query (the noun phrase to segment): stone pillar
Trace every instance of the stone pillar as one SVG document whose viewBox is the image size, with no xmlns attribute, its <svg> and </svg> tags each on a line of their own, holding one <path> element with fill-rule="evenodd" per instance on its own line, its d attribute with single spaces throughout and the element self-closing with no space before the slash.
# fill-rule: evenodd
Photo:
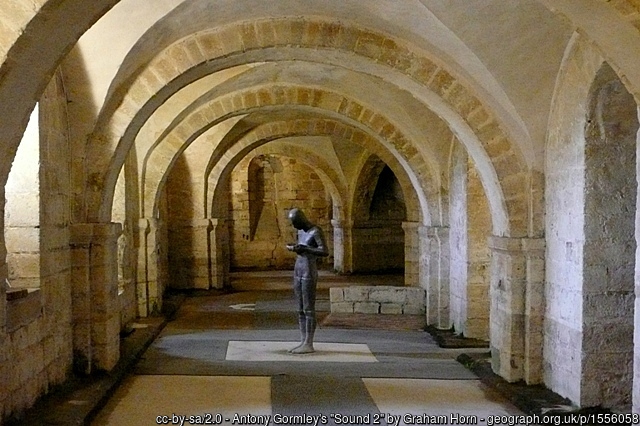
<svg viewBox="0 0 640 426">
<path fill-rule="evenodd" d="M 353 273 L 352 248 L 352 240 L 353 236 L 352 231 L 353 227 L 353 223 L 342 220 L 334 220 L 336 219 L 330 221 L 333 228 L 334 264 L 334 270 L 339 273 Z"/>
<path fill-rule="evenodd" d="M 138 303 L 138 312 L 139 316 L 144 317 L 161 310 L 162 296 L 168 277 L 166 253 L 162 249 L 161 245 L 162 237 L 162 224 L 160 220 L 153 218 L 143 218 L 139 220 L 138 269 L 137 287 Z"/>
<path fill-rule="evenodd" d="M 465 322 L 463 327 L 455 330 L 463 332 L 465 337 L 489 340 L 490 302 L 489 290 L 490 286 L 490 271 L 491 253 L 487 245 L 487 240 L 491 233 L 492 226 L 491 213 L 481 180 L 477 170 L 469 159 L 467 181 L 467 262 L 465 298 L 466 311 L 464 315 Z M 452 264 L 451 269 L 456 267 Z"/>
<path fill-rule="evenodd" d="M 211 226 L 209 236 L 209 255 L 211 271 L 211 280 L 210 287 L 219 289 L 230 285 L 229 277 L 230 263 L 230 244 L 229 221 L 223 218 L 213 218 L 209 220 Z"/>
<path fill-rule="evenodd" d="M 405 233 L 404 255 L 405 257 L 404 269 L 405 285 L 409 287 L 419 286 L 420 245 L 419 242 L 419 231 L 420 223 L 416 222 L 403 222 L 402 227 Z"/>
<path fill-rule="evenodd" d="M 531 385 L 543 383 L 543 350 L 545 303 L 545 260 L 546 244 L 544 238 L 528 238 L 521 241 L 526 260 L 526 282 L 525 305 L 525 338 L 524 379 L 526 383 Z"/>
<path fill-rule="evenodd" d="M 210 245 L 210 233 L 213 229 L 213 222 L 209 219 L 196 220 L 192 222 L 190 228 L 187 232 L 191 232 L 192 238 L 191 257 L 192 255 L 192 266 L 189 271 L 190 279 L 193 288 L 204 289 L 210 289 L 212 282 L 212 260 Z"/>
<path fill-rule="evenodd" d="M 85 223 L 70 225 L 70 241 L 72 256 L 72 304 L 74 363 L 77 371 L 88 374 L 95 370 L 112 370 L 119 358 L 119 346 L 120 316 L 118 298 L 118 274 L 117 241 L 121 231 L 121 225 L 116 223 Z"/>
<path fill-rule="evenodd" d="M 450 261 L 449 227 L 436 227 L 420 226 L 418 230 L 419 264 L 419 285 L 426 289 L 426 323 L 443 329 L 451 328 L 451 323 L 449 305 L 449 265 Z"/>
<path fill-rule="evenodd" d="M 544 266 L 545 244 L 543 239 L 494 237 L 489 237 L 489 247 L 492 251 L 491 268 L 491 285 L 490 289 L 491 305 L 490 336 L 493 371 L 509 382 L 524 380 L 529 384 L 540 383 L 542 379 L 542 348 L 544 305 Z"/>
<path fill-rule="evenodd" d="M 157 271 L 149 265 L 149 257 L 147 251 L 147 236 L 150 231 L 149 219 L 143 218 L 139 220 L 138 227 L 139 227 L 138 238 L 138 245 L 137 243 L 138 252 L 137 261 L 138 259 L 136 286 L 138 310 L 138 315 L 141 317 L 146 317 L 149 315 L 148 296 L 149 291 L 148 286 L 149 279 L 155 278 Z"/>
<path fill-rule="evenodd" d="M 437 317 L 433 315 L 437 310 L 437 298 L 434 297 L 435 289 L 431 288 L 432 281 L 431 278 L 431 239 L 429 236 L 429 227 L 424 226 L 420 226 L 418 230 L 419 232 L 419 286 L 425 290 L 425 297 L 426 319 L 427 324 L 431 325 L 436 323 Z"/>
</svg>

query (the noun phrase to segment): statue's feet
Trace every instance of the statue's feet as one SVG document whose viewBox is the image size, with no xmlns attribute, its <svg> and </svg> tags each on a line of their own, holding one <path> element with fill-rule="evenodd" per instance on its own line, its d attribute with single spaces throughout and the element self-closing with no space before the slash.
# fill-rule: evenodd
<svg viewBox="0 0 640 426">
<path fill-rule="evenodd" d="M 302 347 L 305 344 L 302 342 L 296 346 L 295 347 L 288 350 L 288 353 L 296 353 L 293 351 L 295 351 Z"/>
<path fill-rule="evenodd" d="M 299 346 L 291 350 L 290 349 L 290 353 L 295 354 L 306 354 L 315 352 L 315 351 L 312 344 L 303 344 Z"/>
</svg>

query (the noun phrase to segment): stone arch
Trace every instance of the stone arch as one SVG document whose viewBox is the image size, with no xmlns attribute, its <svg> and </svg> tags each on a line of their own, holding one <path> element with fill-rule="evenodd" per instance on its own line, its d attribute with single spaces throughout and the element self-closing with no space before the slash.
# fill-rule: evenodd
<svg viewBox="0 0 640 426">
<path fill-rule="evenodd" d="M 606 0 L 597 0 L 614 8 L 620 15 L 622 19 L 627 21 L 631 23 L 636 29 L 640 30 L 640 8 L 638 4 L 632 1 L 628 0 L 622 0 L 613 2 Z"/>
<path fill-rule="evenodd" d="M 240 161 L 248 157 L 252 158 L 258 155 L 278 155 L 297 159 L 313 169 L 320 177 L 326 189 L 329 193 L 340 216 L 344 215 L 343 211 L 347 194 L 346 185 L 339 172 L 332 167 L 324 158 L 310 150 L 293 144 L 287 144 L 287 151 L 280 148 L 273 148 L 269 142 L 273 142 L 292 136 L 285 136 L 256 142 L 243 149 L 234 150 L 230 153 L 232 157 L 228 160 L 220 163 L 217 167 L 221 172 L 210 174 L 208 180 L 215 182 L 210 191 L 211 193 L 220 194 L 225 190 L 230 173 Z M 228 207 L 225 202 L 218 202 L 217 197 L 224 200 L 225 196 L 216 197 L 207 197 L 214 204 L 210 204 L 213 217 L 227 217 L 223 210 Z"/>
<path fill-rule="evenodd" d="M 601 405 L 628 409 L 631 402 L 632 375 L 631 364 L 633 344 L 629 336 L 633 327 L 633 303 L 635 243 L 629 236 L 634 226 L 633 212 L 636 208 L 637 185 L 634 178 L 638 123 L 636 103 L 594 45 L 576 32 L 567 49 L 555 92 L 546 150 L 547 159 L 546 176 L 547 207 L 546 216 L 547 242 L 546 265 L 544 358 L 545 362 L 544 381 L 547 386 L 581 406 Z M 610 356 L 622 358 L 617 362 L 619 375 L 603 380 L 608 373 L 601 369 L 602 359 L 596 348 L 608 338 L 616 348 Z M 611 168 L 615 168 L 619 178 L 612 179 Z M 610 139 L 617 132 L 615 143 Z"/>
<path fill-rule="evenodd" d="M 249 166 L 261 156 L 276 157 L 278 164 L 285 163 L 284 170 L 280 167 L 282 173 L 300 168 L 297 164 L 302 164 L 316 174 L 322 184 L 325 193 L 329 198 L 327 208 L 335 207 L 341 215 L 345 189 L 339 178 L 339 173 L 324 159 L 298 143 L 284 139 L 273 141 L 257 147 L 245 155 L 230 164 L 229 170 L 238 173 L 238 167 L 248 162 Z M 274 207 L 280 206 L 285 208 L 275 212 L 276 218 L 275 223 L 280 224 L 280 244 L 276 245 L 275 251 L 279 252 L 280 261 L 275 263 L 275 267 L 292 266 L 288 264 L 291 259 L 284 248 L 285 244 L 293 238 L 294 230 L 288 226 L 286 216 L 289 209 L 294 206 L 303 208 L 310 219 L 325 231 L 327 243 L 330 250 L 330 257 L 326 260 L 333 264 L 334 243 L 329 216 L 325 216 L 317 211 L 316 201 L 319 201 L 317 197 L 318 188 L 310 185 L 302 191 L 295 191 L 295 194 L 287 190 L 280 191 L 277 187 L 273 189 L 280 194 L 273 202 Z M 220 187 L 231 187 L 229 180 L 231 177 L 231 173 L 226 173 L 219 183 Z M 312 203 L 307 197 L 313 198 L 314 190 L 316 194 L 316 200 Z M 243 247 L 249 249 L 251 242 L 245 246 L 242 240 Z M 229 239 L 230 246 L 234 243 L 233 238 Z M 336 269 L 340 269 L 342 265 L 336 265 Z M 315 184 L 315 180 L 307 183 Z M 269 238 L 270 243 L 275 239 Z M 274 176 L 278 171 L 274 169 Z M 303 194 L 298 198 L 299 192 Z M 229 252 L 234 253 L 230 247 Z M 273 160 L 268 162 L 273 165 Z"/>
<path fill-rule="evenodd" d="M 369 135 L 357 129 L 352 129 L 338 121 L 326 119 L 299 119 L 286 122 L 272 122 L 259 126 L 243 136 L 241 140 L 234 145 L 220 144 L 214 151 L 210 165 L 211 171 L 208 178 L 211 188 L 205 191 L 208 198 L 207 205 L 211 207 L 211 217 L 226 218 L 227 201 L 225 196 L 228 187 L 226 183 L 231 171 L 240 158 L 244 157 L 244 153 L 264 143 L 277 139 L 300 135 L 309 136 L 336 136 L 373 151 L 387 162 L 397 176 L 406 195 L 405 200 L 407 208 L 408 219 L 416 223 L 421 222 L 421 218 L 425 213 L 416 192 L 425 190 L 420 187 L 416 188 L 396 158 L 383 148 Z M 343 185 L 341 193 L 345 195 L 339 203 L 334 203 L 336 213 L 334 217 L 335 269 L 339 271 L 348 272 L 352 271 L 352 217 L 350 212 L 353 195 L 347 195 L 346 182 L 339 178 Z M 429 202 L 437 205 L 437 194 L 432 191 L 427 195 Z"/>
<path fill-rule="evenodd" d="M 190 283 L 197 288 L 220 287 L 228 283 L 229 261 L 229 239 L 227 221 L 227 211 L 212 218 L 209 214 L 191 219 L 175 217 L 171 221 L 178 224 L 172 228 L 172 235 L 181 235 L 170 248 L 173 260 L 169 266 L 172 271 L 181 271 L 177 274 L 182 278 L 188 277 L 186 284 Z M 342 211 L 343 197 L 346 192 L 345 185 L 338 174 L 323 158 L 305 149 L 304 155 L 315 162 L 315 168 L 339 213 Z M 156 192 L 149 199 L 158 203 L 157 205 L 150 204 L 149 211 L 156 211 L 160 202 L 169 173 L 180 154 L 176 153 L 171 167 L 164 172 L 161 180 L 156 182 Z M 156 265 L 152 258 L 146 266 L 151 276 L 155 276 Z M 219 186 L 226 189 L 231 168 L 226 175 L 220 178 Z M 220 194 L 224 208 L 228 208 L 228 195 L 221 189 Z M 210 172 L 203 167 L 197 172 L 205 176 L 202 180 L 203 184 L 207 182 L 206 175 Z M 200 204 L 207 199 L 198 197 L 191 199 L 193 203 Z M 211 211 L 194 205 L 191 211 Z M 294 153 L 302 153 L 301 148 L 293 147 L 289 150 Z M 187 239 L 189 243 L 186 247 L 182 247 Z M 248 151 L 255 149 L 255 144 Z M 238 162 L 244 155 L 237 158 Z M 185 269 L 185 264 L 190 266 Z"/>
<path fill-rule="evenodd" d="M 386 67 L 390 67 L 433 91 L 451 111 L 455 111 L 464 125 L 475 135 L 474 140 L 480 142 L 480 147 L 469 151 L 476 155 L 487 152 L 489 157 L 476 159 L 476 164 L 485 165 L 488 158 L 490 166 L 483 166 L 483 181 L 492 197 L 492 210 L 496 213 L 495 234 L 507 235 L 514 232 L 510 228 L 517 227 L 517 234 L 526 234 L 528 208 L 527 175 L 517 149 L 511 143 L 492 114 L 461 84 L 447 71 L 395 41 L 365 30 L 309 20 L 294 20 L 295 25 L 286 20 L 236 24 L 247 30 L 236 38 L 237 43 L 221 40 L 223 35 L 238 28 L 232 26 L 201 34 L 198 39 L 186 39 L 168 49 L 153 62 L 152 66 L 136 77 L 137 85 L 130 90 L 136 93 L 135 98 L 125 97 L 119 108 L 106 106 L 93 140 L 101 141 L 100 146 L 114 152 L 132 117 L 144 104 L 148 106 L 170 95 L 172 83 L 189 79 L 189 73 L 196 74 L 197 67 L 201 66 L 206 58 L 211 59 L 224 55 L 228 65 L 236 54 L 252 55 L 261 47 L 277 46 L 324 47 L 321 43 L 334 40 L 328 47 L 347 50 L 367 59 L 377 61 Z M 111 185 L 111 177 L 106 178 L 105 171 L 109 169 L 101 158 L 111 158 L 109 153 L 95 151 L 90 157 L 97 161 L 88 161 L 98 168 L 87 175 L 101 189 Z M 182 58 L 180 69 L 154 68 L 153 64 L 166 64 L 170 57 Z M 279 25 L 286 29 L 286 36 L 276 44 L 272 37 Z M 322 37 L 323 32 L 333 28 L 333 33 L 346 34 L 340 37 Z M 507 183 L 504 194 L 497 183 L 498 179 Z M 104 192 L 104 201 L 109 202 L 109 189 Z M 505 210 L 513 217 L 509 226 Z M 129 149 L 126 142 L 121 149 Z M 147 103 L 153 94 L 153 103 Z M 342 41 L 348 44 L 335 46 Z M 353 45 L 348 49 L 349 39 Z M 494 171 L 498 175 L 489 176 Z M 215 61 L 208 62 L 211 67 Z"/>
<path fill-rule="evenodd" d="M 430 170 L 420 155 L 396 127 L 382 116 L 371 111 L 354 101 L 343 97 L 337 93 L 299 87 L 282 85 L 275 87 L 253 89 L 218 98 L 187 117 L 156 147 L 156 152 L 150 156 L 150 161 L 154 161 L 154 157 L 162 160 L 153 167 L 159 174 L 168 169 L 176 154 L 198 137 L 208 128 L 229 117 L 269 107 L 309 107 L 314 110 L 319 110 L 330 117 L 335 116 L 352 122 L 360 128 L 355 130 L 348 127 L 339 128 L 343 137 L 361 145 L 377 140 L 387 144 L 384 150 L 392 150 L 403 168 L 408 172 L 415 188 L 426 188 L 427 194 L 434 194 L 438 190 L 428 188 L 432 185 L 428 176 Z M 421 190 L 418 194 L 423 214 L 428 211 L 426 196 Z M 308 124 L 300 120 L 298 132 L 310 132 Z M 329 123 L 325 132 L 336 131 L 336 124 Z M 363 137 L 370 132 L 379 135 L 376 139 Z M 158 176 L 146 179 L 152 182 L 160 182 L 162 177 Z M 233 110 L 232 105 L 244 106 L 242 110 Z M 157 194 L 157 190 L 151 190 L 149 196 Z M 422 219 L 429 220 L 428 214 Z"/>
<path fill-rule="evenodd" d="M 341 137 L 372 151 L 386 160 L 392 165 L 392 169 L 398 176 L 405 188 L 412 188 L 411 181 L 397 160 L 384 149 L 376 148 L 380 146 L 367 134 L 357 129 L 352 129 L 338 121 L 326 119 L 309 120 L 301 119 L 288 122 L 276 122 L 261 126 L 246 135 L 239 144 L 230 149 L 234 151 L 240 151 L 246 146 L 250 146 L 271 140 L 300 135 L 315 136 L 331 135 Z M 411 220 L 420 222 L 422 214 L 422 209 L 419 205 L 419 201 L 414 191 L 408 191 L 407 200 L 408 208 Z M 211 170 L 209 181 L 216 182 L 228 165 L 224 162 L 218 163 L 213 161 L 210 164 Z M 345 211 L 336 219 L 351 221 L 350 207 L 352 196 L 345 195 L 343 203 Z M 212 190 L 207 191 L 208 197 L 207 205 L 212 207 L 213 212 L 214 201 L 219 194 L 218 185 L 212 186 Z M 438 195 L 432 192 L 428 196 L 430 202 Z M 344 182 L 345 188 L 343 193 L 347 195 L 346 182 Z M 232 152 L 223 148 L 224 153 Z"/>
<path fill-rule="evenodd" d="M 352 187 L 350 195 L 351 217 L 351 253 L 352 271 L 373 271 L 396 270 L 404 269 L 405 261 L 405 244 L 407 239 L 402 226 L 404 222 L 412 222 L 413 217 L 408 218 L 405 206 L 405 217 L 400 221 L 388 217 L 378 221 L 370 216 L 372 204 L 380 183 L 381 177 L 388 165 L 373 153 L 365 157 L 359 166 L 355 183 Z M 409 188 L 399 185 L 405 199 Z M 384 256 L 379 256 L 380 252 L 384 252 Z"/>
<path fill-rule="evenodd" d="M 356 183 L 352 189 L 350 205 L 352 209 L 351 218 L 355 221 L 368 219 L 369 205 L 377 183 L 378 177 L 382 171 L 386 164 L 374 154 L 367 157 L 359 167 L 358 176 Z"/>
<path fill-rule="evenodd" d="M 156 53 L 173 48 L 175 54 L 172 58 L 182 60 L 192 60 L 209 54 L 229 56 L 234 49 L 247 54 L 262 50 L 287 48 L 272 61 L 290 58 L 293 50 L 301 48 L 317 52 L 328 49 L 348 53 L 348 58 L 341 65 L 348 68 L 352 59 L 365 58 L 371 63 L 377 63 L 389 70 L 397 70 L 415 81 L 427 83 L 440 68 L 447 70 L 437 78 L 443 78 L 446 84 L 463 81 L 450 73 L 450 67 L 441 63 L 446 59 L 431 60 L 441 51 L 424 50 L 382 30 L 372 28 L 349 19 L 333 20 L 324 16 L 304 17 L 287 15 L 276 18 L 257 18 L 253 20 L 243 20 L 239 17 L 232 18 L 223 25 L 219 22 L 213 32 L 208 21 L 206 26 L 196 23 L 188 29 L 204 36 L 202 42 L 198 41 L 201 52 L 192 51 L 193 41 L 186 31 L 165 38 L 159 43 L 157 35 L 163 32 L 163 22 L 149 30 L 125 60 L 120 72 L 115 79 L 110 93 L 116 93 L 139 77 L 142 69 L 149 66 L 159 57 Z M 527 154 L 529 149 L 524 141 L 529 140 L 528 133 L 511 113 L 507 112 L 507 126 L 515 141 L 521 141 L 520 149 Z M 449 88 L 456 91 L 454 98 L 460 95 L 464 98 L 468 90 L 463 88 L 443 87 L 438 93 L 446 92 Z M 495 106 L 504 112 L 510 108 L 504 106 Z M 160 68 L 167 68 L 165 62 Z M 188 68 L 185 64 L 177 67 Z M 161 73 L 160 79 L 167 75 Z M 384 73 L 377 75 L 384 77 Z"/>
<path fill-rule="evenodd" d="M 54 0 L 42 1 L 40 6 L 28 0 L 18 0 L 2 4 L 0 10 L 8 8 L 7 13 L 1 13 L 0 24 L 3 29 L 3 42 L 0 48 L 0 105 L 12 105 L 3 112 L 3 125 L 0 131 L 0 137 L 3 141 L 1 150 L 2 156 L 7 161 L 0 164 L 0 182 L 5 182 L 16 150 L 28 121 L 30 113 L 51 79 L 58 64 L 84 32 L 120 0 L 98 0 L 87 5 L 80 0 Z"/>
<path fill-rule="evenodd" d="M 584 5 L 570 2 L 558 2 L 551 0 L 537 0 L 553 12 L 562 15 L 571 22 L 580 33 L 594 42 L 600 48 L 600 53 L 614 70 L 630 92 L 634 95 L 636 102 L 640 102 L 640 68 L 637 63 L 640 57 L 640 23 L 637 4 L 632 0 L 623 0 L 612 2 L 601 0 L 592 1 L 589 5 L 590 13 L 584 13 Z"/>
</svg>

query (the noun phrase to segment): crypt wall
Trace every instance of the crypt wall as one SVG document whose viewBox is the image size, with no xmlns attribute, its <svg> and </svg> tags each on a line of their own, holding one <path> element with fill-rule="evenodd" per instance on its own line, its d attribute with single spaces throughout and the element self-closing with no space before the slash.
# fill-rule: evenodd
<svg viewBox="0 0 640 426">
<path fill-rule="evenodd" d="M 637 184 L 635 173 L 638 122 L 636 103 L 615 73 L 589 41 L 576 33 L 569 48 L 558 84 L 548 142 L 547 185 L 547 260 L 544 352 L 546 367 L 544 374 L 545 383 L 557 392 L 582 405 L 604 405 L 627 409 L 631 408 L 633 371 L 633 321 L 634 273 L 636 242 L 634 238 Z M 603 362 L 604 355 L 612 362 Z"/>
<path fill-rule="evenodd" d="M 295 159 L 278 156 L 267 155 L 255 157 L 249 157 L 239 163 L 232 172 L 231 185 L 231 265 L 231 269 L 292 269 L 295 258 L 286 250 L 285 245 L 297 240 L 295 229 L 291 226 L 287 216 L 289 210 L 295 207 L 300 208 L 310 221 L 322 229 L 331 252 L 333 247 L 333 231 L 330 224 L 332 208 L 329 196 L 317 173 L 307 166 Z M 318 267 L 324 269 L 333 267 L 333 258 L 321 261 Z"/>
</svg>

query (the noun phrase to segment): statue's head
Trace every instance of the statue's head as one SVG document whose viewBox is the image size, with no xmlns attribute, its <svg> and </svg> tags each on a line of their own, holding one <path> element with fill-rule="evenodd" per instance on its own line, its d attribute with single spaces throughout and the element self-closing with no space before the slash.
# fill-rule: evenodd
<svg viewBox="0 0 640 426">
<path fill-rule="evenodd" d="M 295 229 L 299 229 L 306 230 L 312 226 L 302 211 L 297 208 L 295 208 L 289 211 L 288 217 Z"/>
</svg>

